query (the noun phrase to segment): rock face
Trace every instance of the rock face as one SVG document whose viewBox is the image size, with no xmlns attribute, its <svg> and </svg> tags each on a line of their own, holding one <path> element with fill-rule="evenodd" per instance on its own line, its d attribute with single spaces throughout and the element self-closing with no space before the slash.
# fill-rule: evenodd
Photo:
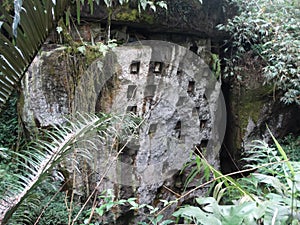
<svg viewBox="0 0 300 225">
<path fill-rule="evenodd" d="M 59 124 L 63 122 L 62 115 L 70 113 L 70 98 L 69 98 L 73 81 L 73 78 L 70 74 L 71 69 L 68 65 L 67 55 L 64 51 L 64 48 L 59 48 L 55 47 L 52 49 L 48 49 L 35 58 L 28 70 L 28 71 L 23 80 L 23 92 L 24 96 L 23 115 L 23 120 L 29 130 L 31 130 L 37 127 L 46 127 L 51 123 Z"/>
<path fill-rule="evenodd" d="M 190 162 L 191 153 L 197 147 L 207 159 L 215 168 L 219 168 L 219 151 L 225 129 L 224 112 L 225 105 L 220 90 L 220 83 L 216 80 L 203 60 L 187 49 L 181 46 L 159 41 L 150 41 L 117 48 L 103 58 L 96 59 L 81 76 L 74 89 L 74 93 L 68 92 L 73 87 L 64 81 L 70 80 L 67 65 L 56 64 L 58 56 L 66 54 L 60 49 L 52 50 L 37 57 L 35 61 L 29 69 L 24 82 L 24 112 L 23 117 L 29 126 L 33 120 L 38 125 L 46 127 L 52 123 L 61 124 L 62 115 L 71 112 L 106 112 L 123 113 L 130 112 L 136 114 L 143 122 L 139 130 L 138 138 L 133 139 L 124 147 L 122 155 L 111 168 L 103 185 L 99 191 L 108 187 L 112 187 L 120 198 L 136 196 L 141 204 L 154 204 L 160 197 L 170 201 L 176 197 L 167 188 L 180 192 L 184 189 L 183 185 L 189 172 L 188 167 L 185 173 L 178 175 L 185 163 Z M 93 178 L 94 182 L 99 181 L 101 176 L 104 172 L 107 160 L 113 161 L 111 157 L 105 158 L 106 153 L 104 148 L 100 148 L 94 155 L 96 172 L 100 175 Z M 196 186 L 196 183 L 190 183 L 187 190 Z M 205 189 L 193 194 L 197 195 L 205 193 Z M 51 71 L 55 72 L 56 76 L 51 76 Z M 143 217 L 135 219 L 141 221 Z"/>
<path fill-rule="evenodd" d="M 88 21 L 101 21 L 105 22 L 107 20 L 109 11 L 111 14 L 111 23 L 115 25 L 127 25 L 136 31 L 139 29 L 143 29 L 145 33 L 151 34 L 155 33 L 174 34 L 184 34 L 187 36 L 209 37 L 218 39 L 223 35 L 216 29 L 216 25 L 224 22 L 226 15 L 230 10 L 225 10 L 226 5 L 226 1 L 220 0 L 203 0 L 201 4 L 199 0 L 168 0 L 166 1 L 168 8 L 167 10 L 157 7 L 155 12 L 149 9 L 149 8 L 141 13 L 138 12 L 137 8 L 137 4 L 132 1 L 128 5 L 122 6 L 115 6 L 113 9 L 109 10 L 103 5 L 98 5 L 94 4 L 94 11 L 92 15 L 89 6 L 84 7 L 81 14 L 82 19 Z"/>
<path fill-rule="evenodd" d="M 267 129 L 267 125 L 269 127 L 275 137 L 279 140 L 290 134 L 299 135 L 300 131 L 300 120 L 299 116 L 300 112 L 300 107 L 296 105 L 286 105 L 280 102 L 279 98 L 274 91 L 273 85 L 264 85 L 261 75 L 257 70 L 251 70 L 251 73 L 245 69 L 243 79 L 247 80 L 243 82 L 232 79 L 223 86 L 223 91 L 226 101 L 228 118 L 227 119 L 228 124 L 222 150 L 220 156 L 223 159 L 221 165 L 223 173 L 227 173 L 242 169 L 242 163 L 240 163 L 241 155 L 244 152 L 248 150 L 253 143 L 252 140 L 263 140 L 273 145 L 273 142 Z M 256 77 L 252 75 L 256 73 Z"/>
</svg>

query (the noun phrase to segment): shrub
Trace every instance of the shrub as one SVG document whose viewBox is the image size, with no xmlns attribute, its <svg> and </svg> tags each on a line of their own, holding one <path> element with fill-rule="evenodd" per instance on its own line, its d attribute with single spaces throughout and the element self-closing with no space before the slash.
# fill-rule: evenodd
<svg viewBox="0 0 300 225">
<path fill-rule="evenodd" d="M 222 24 L 218 25 L 218 29 L 223 30 L 229 33 L 231 37 L 227 42 L 229 47 L 224 50 L 230 52 L 228 58 L 225 58 L 226 66 L 225 71 L 225 75 L 234 75 L 241 79 L 241 68 L 245 55 L 251 55 L 253 61 L 260 61 L 262 65 L 262 71 L 265 78 L 265 82 L 272 82 L 276 88 L 282 91 L 282 95 L 281 99 L 285 104 L 295 103 L 300 104 L 300 42 L 299 38 L 300 34 L 300 3 L 296 0 L 287 1 L 277 0 L 272 1 L 264 0 L 252 0 L 248 1 L 238 0 L 231 0 L 229 4 L 234 4 L 238 9 L 238 15 L 228 20 L 226 24 Z"/>
</svg>

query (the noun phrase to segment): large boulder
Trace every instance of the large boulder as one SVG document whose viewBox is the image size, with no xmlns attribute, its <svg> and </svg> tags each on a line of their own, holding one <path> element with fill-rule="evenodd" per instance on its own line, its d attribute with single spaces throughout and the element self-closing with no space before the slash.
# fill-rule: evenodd
<svg viewBox="0 0 300 225">
<path fill-rule="evenodd" d="M 191 153 L 199 154 L 198 149 L 213 167 L 219 168 L 219 151 L 225 130 L 226 118 L 225 107 L 221 90 L 221 83 L 216 80 L 203 60 L 187 49 L 181 46 L 159 41 L 149 41 L 142 44 L 138 43 L 117 48 L 104 57 L 96 59 L 80 73 L 73 73 L 68 60 L 61 60 L 60 56 L 67 59 L 68 55 L 64 48 L 59 48 L 45 51 L 38 55 L 29 69 L 25 77 L 23 86 L 24 96 L 23 120 L 30 130 L 35 126 L 45 127 L 63 122 L 63 115 L 75 112 L 86 113 L 95 113 L 102 112 L 122 114 L 128 112 L 136 114 L 143 122 L 140 128 L 138 137 L 131 140 L 123 146 L 126 140 L 120 141 L 123 151 L 116 162 L 106 146 L 99 146 L 99 150 L 93 153 L 94 163 L 86 166 L 95 171 L 95 175 L 88 179 L 90 183 L 81 187 L 77 186 L 77 195 L 84 195 L 86 191 L 83 187 L 95 188 L 107 168 L 107 162 L 112 162 L 111 167 L 101 185 L 97 187 L 98 191 L 108 188 L 113 188 L 118 197 L 125 198 L 135 196 L 141 204 L 157 204 L 157 199 L 174 200 L 176 196 L 170 190 L 183 194 L 185 180 L 191 171 L 191 167 L 187 167 L 184 173 L 179 174 L 185 164 L 192 161 Z M 206 188 L 202 188 L 182 200 L 206 193 Z M 190 182 L 187 187 L 187 191 L 197 186 L 200 182 Z M 135 220 L 142 220 L 146 218 L 139 217 Z M 83 178 L 78 183 L 86 182 Z"/>
</svg>

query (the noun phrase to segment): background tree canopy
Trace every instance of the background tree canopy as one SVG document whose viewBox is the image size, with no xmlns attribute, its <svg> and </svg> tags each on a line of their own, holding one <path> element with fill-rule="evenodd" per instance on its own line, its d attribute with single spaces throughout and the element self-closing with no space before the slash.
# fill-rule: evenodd
<svg viewBox="0 0 300 225">
<path fill-rule="evenodd" d="M 263 74 L 265 78 L 265 82 L 273 82 L 276 88 L 281 89 L 281 99 L 285 104 L 295 103 L 300 104 L 300 12 L 300 3 L 296 0 L 274 0 L 270 1 L 264 0 L 251 1 L 233 0 L 229 2 L 238 8 L 238 15 L 227 21 L 227 24 L 218 26 L 219 29 L 229 32 L 231 37 L 227 42 L 233 47 L 224 49 L 229 52 L 229 57 L 225 59 L 226 63 L 225 71 L 227 75 L 234 75 L 241 79 L 240 68 L 241 62 L 246 58 L 242 57 L 247 53 L 252 55 L 252 60 L 256 61 L 260 60 L 263 66 Z"/>
</svg>

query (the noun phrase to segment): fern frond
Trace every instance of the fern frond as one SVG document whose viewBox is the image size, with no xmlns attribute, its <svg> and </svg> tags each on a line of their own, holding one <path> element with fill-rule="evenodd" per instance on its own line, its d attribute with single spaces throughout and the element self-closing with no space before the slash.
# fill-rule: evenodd
<svg viewBox="0 0 300 225">
<path fill-rule="evenodd" d="M 54 18 L 58 19 L 63 13 L 69 1 L 65 0 L 54 1 L 29 0 L 31 1 L 23 1 L 23 4 L 19 1 L 14 1 L 19 4 L 22 4 L 15 14 L 15 19 L 0 4 L 0 26 L 1 30 L 0 37 L 0 110 L 9 97 L 19 84 L 25 72 L 43 43 L 46 39 L 50 31 L 54 28 L 55 24 Z M 16 20 L 20 15 L 20 21 Z"/>
<path fill-rule="evenodd" d="M 76 120 L 68 120 L 67 125 L 62 127 L 54 126 L 52 131 L 45 131 L 42 137 L 48 137 L 45 139 L 41 139 L 34 142 L 26 149 L 18 153 L 19 159 L 19 164 L 21 168 L 23 167 L 26 172 L 15 176 L 19 178 L 13 182 L 8 182 L 7 186 L 9 189 L 4 195 L 0 201 L 0 223 L 5 224 L 21 203 L 26 199 L 36 186 L 38 186 L 49 173 L 52 168 L 56 165 L 75 148 L 78 154 L 84 155 L 88 152 L 86 148 L 80 151 L 81 148 L 76 148 L 79 146 L 83 143 L 87 144 L 93 142 L 97 137 L 99 141 L 102 137 L 98 134 L 111 136 L 116 135 L 117 129 L 112 127 L 116 124 L 122 122 L 122 127 L 127 125 L 117 116 L 107 116 L 104 118 L 98 117 L 94 115 L 84 115 L 76 114 Z"/>
</svg>

